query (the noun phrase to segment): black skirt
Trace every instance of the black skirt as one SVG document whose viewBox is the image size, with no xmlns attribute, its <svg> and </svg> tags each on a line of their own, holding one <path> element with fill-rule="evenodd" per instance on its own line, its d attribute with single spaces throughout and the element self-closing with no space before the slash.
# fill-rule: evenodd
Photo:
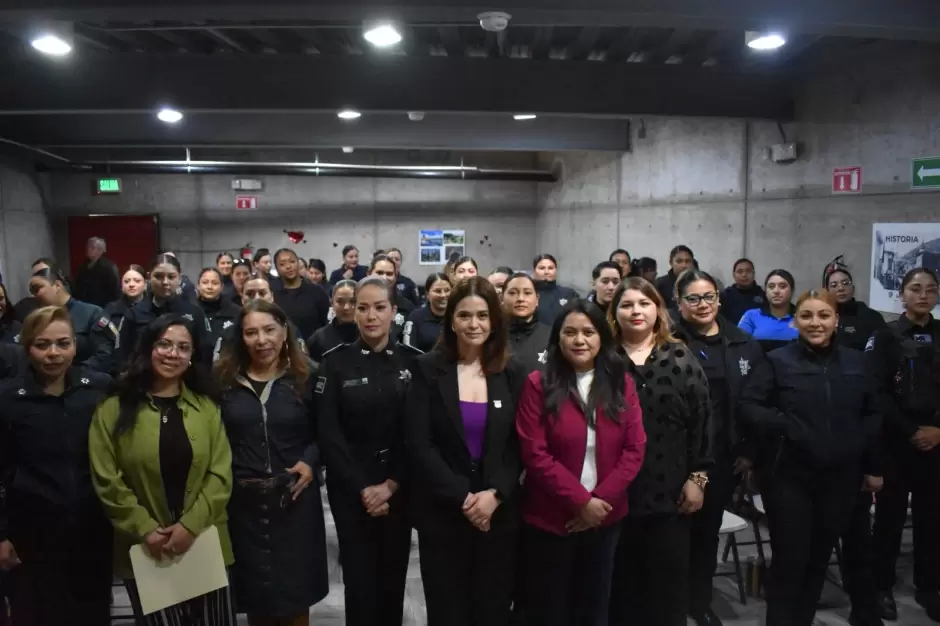
<svg viewBox="0 0 940 626">
<path fill-rule="evenodd" d="M 234 595 L 238 612 L 267 617 L 287 617 L 306 614 L 310 607 L 324 598 L 329 590 L 324 518 L 319 489 L 316 482 L 302 492 L 298 500 L 288 502 L 289 497 L 283 497 L 283 485 L 269 488 L 257 484 L 245 485 L 236 479 L 229 506 L 229 526 L 235 558 L 233 570 Z"/>
</svg>

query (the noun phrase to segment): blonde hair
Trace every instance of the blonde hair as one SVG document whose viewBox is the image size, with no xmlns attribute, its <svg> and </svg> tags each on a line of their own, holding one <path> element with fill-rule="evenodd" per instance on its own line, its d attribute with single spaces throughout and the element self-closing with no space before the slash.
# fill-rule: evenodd
<svg viewBox="0 0 940 626">
<path fill-rule="evenodd" d="M 36 340 L 37 336 L 47 329 L 51 324 L 58 322 L 64 322 L 68 324 L 74 338 L 74 330 L 71 319 L 67 311 L 64 307 L 54 306 L 46 306 L 35 310 L 27 316 L 22 325 L 19 342 L 27 351 Z"/>
<path fill-rule="evenodd" d="M 681 343 L 671 332 L 671 323 L 666 305 L 659 291 L 648 281 L 640 277 L 630 276 L 620 282 L 611 301 L 607 314 L 608 320 L 615 338 L 618 344 L 623 343 L 623 332 L 617 320 L 617 311 L 624 294 L 628 290 L 638 291 L 654 302 L 657 307 L 657 319 L 653 331 L 654 341 L 657 348 L 669 343 Z"/>
<path fill-rule="evenodd" d="M 835 296 L 827 290 L 820 290 L 812 289 L 804 292 L 796 301 L 794 311 L 798 311 L 807 301 L 814 300 L 819 300 L 831 307 L 834 312 L 838 312 L 838 305 Z"/>
</svg>

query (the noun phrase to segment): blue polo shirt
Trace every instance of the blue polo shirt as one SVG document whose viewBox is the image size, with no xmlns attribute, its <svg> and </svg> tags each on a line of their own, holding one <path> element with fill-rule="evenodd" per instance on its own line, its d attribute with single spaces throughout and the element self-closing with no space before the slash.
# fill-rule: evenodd
<svg viewBox="0 0 940 626">
<path fill-rule="evenodd" d="M 751 335 L 759 342 L 766 352 L 785 345 L 798 338 L 798 332 L 793 324 L 794 320 L 792 308 L 787 316 L 780 318 L 773 316 L 767 308 L 755 308 L 745 312 L 738 324 L 738 327 Z"/>
</svg>

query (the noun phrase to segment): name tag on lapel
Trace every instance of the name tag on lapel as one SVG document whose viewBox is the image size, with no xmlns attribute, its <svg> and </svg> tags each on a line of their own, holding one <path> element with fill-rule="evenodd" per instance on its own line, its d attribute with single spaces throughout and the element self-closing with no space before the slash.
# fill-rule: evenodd
<svg viewBox="0 0 940 626">
<path fill-rule="evenodd" d="M 355 387 L 364 385 L 368 384 L 368 378 L 362 378 L 358 379 L 355 379 L 343 381 L 342 387 L 344 388 L 351 387 Z"/>
<path fill-rule="evenodd" d="M 493 400 L 493 404 L 494 408 L 498 408 L 496 409 L 502 408 L 502 404 L 501 400 Z"/>
</svg>

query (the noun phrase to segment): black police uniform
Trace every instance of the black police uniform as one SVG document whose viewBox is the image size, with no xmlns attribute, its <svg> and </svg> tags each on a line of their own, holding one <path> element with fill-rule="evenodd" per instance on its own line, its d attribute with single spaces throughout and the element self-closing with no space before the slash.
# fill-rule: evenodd
<svg viewBox="0 0 940 626">
<path fill-rule="evenodd" d="M 415 308 L 412 302 L 400 294 L 396 292 L 394 304 L 397 308 L 397 311 L 393 321 L 392 331 L 391 336 L 393 341 L 397 343 L 402 341 L 404 333 L 404 328 L 410 315 L 414 312 Z"/>
<path fill-rule="evenodd" d="M 217 342 L 233 328 L 242 309 L 230 301 L 221 297 L 213 301 L 205 301 L 201 299 L 197 300 L 197 303 L 204 313 L 209 324 L 210 331 L 209 332 L 211 343 L 217 346 Z"/>
<path fill-rule="evenodd" d="M 876 445 L 882 418 L 865 359 L 860 353 L 834 343 L 820 350 L 799 341 L 768 353 L 767 358 L 751 375 L 739 402 L 739 417 L 760 436 L 777 439 L 777 449 L 761 479 L 770 528 L 773 557 L 770 574 L 775 583 L 768 587 L 767 626 L 811 626 L 828 567 L 829 558 L 855 502 L 863 475 L 874 471 L 864 466 L 872 448 Z"/>
<path fill-rule="evenodd" d="M 342 323 L 335 316 L 330 323 L 316 331 L 306 344 L 310 358 L 314 363 L 321 364 L 324 354 L 340 345 L 354 342 L 359 336 L 358 326 L 354 322 Z"/>
<path fill-rule="evenodd" d="M 425 353 L 432 350 L 436 344 L 441 333 L 442 318 L 434 315 L 428 303 L 412 312 L 408 317 L 402 330 L 402 343 L 418 349 Z"/>
<path fill-rule="evenodd" d="M 0 344 L 7 343 L 19 343 L 19 336 L 21 325 L 17 320 L 14 319 L 7 323 L 0 323 Z"/>
<path fill-rule="evenodd" d="M 173 314 L 181 316 L 191 322 L 192 330 L 196 336 L 192 338 L 194 344 L 201 352 L 201 362 L 207 365 L 211 364 L 214 346 L 211 341 L 211 328 L 207 319 L 201 308 L 180 294 L 169 299 L 161 306 L 157 306 L 151 297 L 146 297 L 132 306 L 126 313 L 119 329 L 119 337 L 117 345 L 118 366 L 122 368 L 137 348 L 143 332 L 151 323 L 164 314 Z"/>
<path fill-rule="evenodd" d="M 399 276 L 396 282 L 396 289 L 398 294 L 406 298 L 416 307 L 421 306 L 421 298 L 417 287 L 413 280 L 406 276 Z"/>
<path fill-rule="evenodd" d="M 275 302 L 298 328 L 301 333 L 300 337 L 305 340 L 313 335 L 315 331 L 328 323 L 328 316 L 331 309 L 329 298 L 323 290 L 305 279 L 299 287 L 291 289 L 283 287 L 276 289 L 272 286 L 272 291 Z"/>
<path fill-rule="evenodd" d="M 884 448 L 885 452 L 884 486 L 878 495 L 873 536 L 876 584 L 881 592 L 889 595 L 895 583 L 895 570 L 910 495 L 914 529 L 914 582 L 919 596 L 935 596 L 940 588 L 940 445 L 928 452 L 918 451 L 909 441 L 920 426 L 940 427 L 940 321 L 931 318 L 926 326 L 915 325 L 906 317 L 901 317 L 873 335 L 866 349 L 874 370 L 885 416 Z"/>
<path fill-rule="evenodd" d="M 10 540 L 22 563 L 8 573 L 6 586 L 15 623 L 49 626 L 64 624 L 80 626 L 99 626 L 109 623 L 110 615 L 112 572 L 112 529 L 92 485 L 88 449 L 88 433 L 92 416 L 110 381 L 108 376 L 85 368 L 73 367 L 67 375 L 65 392 L 59 397 L 46 394 L 30 369 L 21 377 L 0 383 L 0 474 L 6 494 L 0 513 L 0 540 Z"/>
<path fill-rule="evenodd" d="M 411 526 L 407 517 L 405 493 L 406 488 L 403 423 L 406 394 L 411 378 L 412 360 L 422 352 L 404 344 L 391 344 L 377 352 L 359 340 L 328 352 L 320 369 L 316 387 L 321 446 L 326 460 L 328 496 L 338 535 L 344 578 L 346 623 L 351 626 L 400 625 L 411 542 Z M 367 487 L 381 484 L 387 480 L 394 480 L 400 487 L 388 502 L 391 511 L 386 516 L 372 517 L 365 511 L 360 494 Z"/>
<path fill-rule="evenodd" d="M 838 305 L 839 324 L 836 339 L 840 344 L 858 351 L 863 351 L 869 339 L 878 331 L 888 326 L 880 313 L 870 308 L 863 302 L 858 301 L 853 298 L 849 301 Z"/>
<path fill-rule="evenodd" d="M 720 298 L 721 306 L 719 312 L 724 319 L 733 324 L 737 325 L 746 311 L 756 308 L 761 308 L 767 304 L 766 294 L 758 284 L 753 283 L 748 287 L 742 288 L 735 284 L 730 285 L 720 292 Z"/>
<path fill-rule="evenodd" d="M 42 306 L 39 300 L 34 296 L 27 296 L 19 301 L 14 305 L 14 309 L 16 316 L 16 320 L 21 323 L 24 322 L 28 315 Z"/>
<path fill-rule="evenodd" d="M 524 368 L 527 374 L 536 371 L 543 371 L 547 362 L 547 352 L 551 329 L 548 325 L 540 322 L 536 313 L 530 321 L 512 319 L 509 330 L 509 340 L 511 353 Z"/>
<path fill-rule="evenodd" d="M 21 346 L 14 344 L 10 344 L 0 343 L 0 384 L 5 380 L 22 376 L 25 372 L 27 367 L 25 353 Z"/>
<path fill-rule="evenodd" d="M 180 284 L 178 291 L 178 295 L 180 295 L 189 301 L 195 303 L 198 299 L 198 293 L 194 283 L 192 281 L 186 274 L 181 275 Z"/>
<path fill-rule="evenodd" d="M 107 305 L 104 309 L 105 314 L 109 319 L 116 329 L 120 329 L 124 317 L 126 313 L 135 303 L 130 301 L 122 294 L 119 298 Z"/>
<path fill-rule="evenodd" d="M 538 320 L 543 323 L 551 327 L 562 308 L 570 301 L 577 299 L 579 296 L 575 290 L 557 285 L 556 281 L 540 281 L 536 280 L 534 283 L 539 296 L 539 303 L 537 312 Z"/>
<path fill-rule="evenodd" d="M 730 507 L 734 491 L 741 477 L 734 475 L 734 463 L 739 456 L 755 461 L 757 449 L 752 439 L 737 419 L 737 404 L 751 372 L 765 360 L 764 352 L 758 342 L 730 322 L 718 319 L 719 333 L 713 336 L 702 336 L 675 311 L 669 311 L 673 318 L 675 336 L 685 342 L 701 366 L 707 378 L 712 420 L 708 427 L 714 463 L 708 472 L 709 480 L 702 509 L 692 518 L 689 575 L 689 614 L 697 618 L 708 613 L 712 604 L 713 578 L 717 564 L 718 534 L 722 522 L 724 508 Z"/>
<path fill-rule="evenodd" d="M 84 365 L 89 368 L 104 373 L 110 373 L 114 370 L 116 363 L 114 353 L 118 335 L 118 330 L 100 307 L 71 298 L 66 305 L 76 337 L 76 355 L 74 361 L 76 365 Z"/>
</svg>

